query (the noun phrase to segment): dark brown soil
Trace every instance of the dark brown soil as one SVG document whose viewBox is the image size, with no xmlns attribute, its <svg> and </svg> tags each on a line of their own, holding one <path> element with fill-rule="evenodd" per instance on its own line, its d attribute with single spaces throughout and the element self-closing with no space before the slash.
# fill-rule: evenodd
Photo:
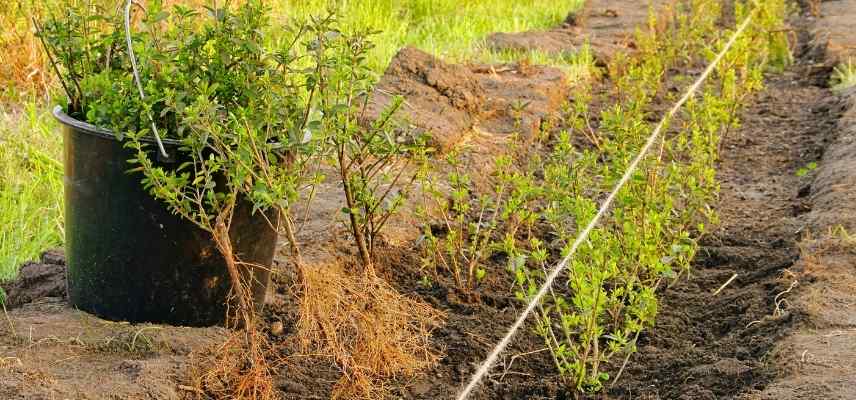
<svg viewBox="0 0 856 400">
<path fill-rule="evenodd" d="M 49 297 L 66 298 L 66 273 L 65 260 L 61 251 L 56 250 L 45 252 L 41 258 L 41 262 L 29 262 L 22 265 L 16 280 L 0 285 L 7 295 L 6 302 L 6 308 L 12 309 L 39 299 Z"/>
</svg>

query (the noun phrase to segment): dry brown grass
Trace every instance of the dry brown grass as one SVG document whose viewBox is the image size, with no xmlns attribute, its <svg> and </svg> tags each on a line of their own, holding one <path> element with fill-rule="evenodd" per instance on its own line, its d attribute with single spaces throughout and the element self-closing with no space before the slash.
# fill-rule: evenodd
<svg viewBox="0 0 856 400">
<path fill-rule="evenodd" d="M 389 378 L 413 375 L 437 362 L 439 354 L 430 348 L 430 334 L 441 322 L 445 316 L 425 303 L 401 295 L 385 281 L 369 272 L 351 273 L 338 264 L 301 267 L 302 283 L 302 297 L 300 301 L 300 316 L 297 326 L 297 336 L 303 351 L 332 356 L 343 375 L 334 388 L 333 399 L 381 399 L 389 392 L 384 383 Z"/>
<path fill-rule="evenodd" d="M 44 94 L 50 87 L 53 77 L 37 38 L 33 34 L 33 27 L 29 18 L 35 11 L 29 3 L 17 0 L 13 0 L 0 7 L 0 60 L 0 83 L 5 93 L 22 95 L 33 94 Z"/>
</svg>

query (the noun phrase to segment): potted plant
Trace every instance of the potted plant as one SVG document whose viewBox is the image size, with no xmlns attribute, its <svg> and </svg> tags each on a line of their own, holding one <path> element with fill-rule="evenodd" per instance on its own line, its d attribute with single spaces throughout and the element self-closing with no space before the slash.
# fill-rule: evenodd
<svg viewBox="0 0 856 400">
<path fill-rule="evenodd" d="M 243 323 L 252 323 L 252 314 L 263 302 L 280 227 L 296 249 L 289 211 L 301 187 L 316 179 L 308 165 L 321 154 L 320 116 L 315 107 L 323 57 L 299 56 L 297 48 L 315 50 L 330 32 L 307 25 L 290 31 L 277 41 L 267 36 L 270 12 L 261 0 L 248 0 L 238 5 L 214 1 L 202 10 L 177 5 L 167 10 L 161 0 L 149 0 L 144 7 L 129 1 L 116 8 L 100 6 L 98 1 L 69 3 L 62 11 L 36 22 L 37 31 L 67 97 L 66 105 L 56 107 L 54 114 L 64 127 L 65 155 L 66 247 L 70 301 L 74 306 L 106 318 L 190 325 L 208 325 L 222 322 L 228 308 Z"/>
</svg>

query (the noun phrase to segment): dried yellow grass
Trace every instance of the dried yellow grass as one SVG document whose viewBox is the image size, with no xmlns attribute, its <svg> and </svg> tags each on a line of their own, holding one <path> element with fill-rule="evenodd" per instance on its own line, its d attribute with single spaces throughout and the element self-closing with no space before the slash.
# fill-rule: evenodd
<svg viewBox="0 0 856 400">
<path fill-rule="evenodd" d="M 3 85 L 3 91 L 13 91 L 17 95 L 34 94 L 39 95 L 47 92 L 53 79 L 52 72 L 33 30 L 32 23 L 28 18 L 34 12 L 31 7 L 20 1 L 13 1 L 0 8 L 0 64 L 0 85 Z"/>
</svg>

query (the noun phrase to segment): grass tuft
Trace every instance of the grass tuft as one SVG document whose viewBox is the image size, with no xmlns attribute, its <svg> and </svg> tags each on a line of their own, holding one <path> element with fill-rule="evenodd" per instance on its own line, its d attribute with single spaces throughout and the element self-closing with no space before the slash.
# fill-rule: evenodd
<svg viewBox="0 0 856 400">
<path fill-rule="evenodd" d="M 848 61 L 841 64 L 834 69 L 831 80 L 831 84 L 834 91 L 841 91 L 856 86 L 856 62 L 852 59 L 846 60 Z"/>
</svg>

